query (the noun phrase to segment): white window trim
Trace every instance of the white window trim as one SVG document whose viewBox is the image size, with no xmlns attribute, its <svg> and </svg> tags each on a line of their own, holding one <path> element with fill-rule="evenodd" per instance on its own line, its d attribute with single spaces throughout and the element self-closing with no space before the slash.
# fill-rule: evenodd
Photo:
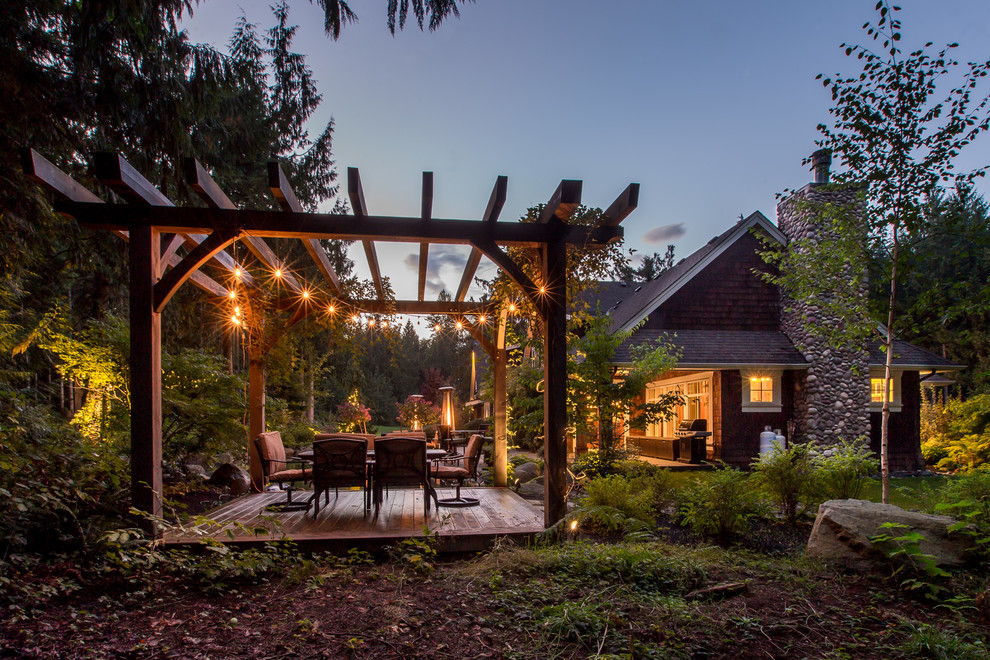
<svg viewBox="0 0 990 660">
<path fill-rule="evenodd" d="M 892 370 L 890 412 L 901 412 L 902 408 L 901 391 L 901 381 L 902 371 Z M 876 402 L 872 401 L 872 381 L 875 379 L 883 380 L 885 373 L 885 368 L 870 369 L 870 378 L 871 382 L 870 387 L 871 396 L 870 407 L 871 412 L 882 412 L 882 402 Z"/>
<path fill-rule="evenodd" d="M 782 409 L 781 399 L 782 381 L 782 370 L 752 369 L 750 370 L 740 370 L 742 385 L 742 412 L 747 413 L 760 412 L 758 413 L 774 412 L 779 413 Z M 768 377 L 772 378 L 773 402 L 750 402 L 750 378 L 759 378 Z"/>
<path fill-rule="evenodd" d="M 644 402 L 646 399 L 645 390 L 652 388 L 677 387 L 686 386 L 688 383 L 707 380 L 709 384 L 707 412 L 707 418 L 710 431 L 713 424 L 714 404 L 714 386 L 713 371 L 706 371 L 692 373 L 671 378 L 662 379 L 648 383 L 645 387 L 644 392 Z M 686 387 L 681 388 L 681 394 L 685 395 L 686 391 Z M 648 437 L 665 437 L 663 436 L 645 436 Z"/>
</svg>

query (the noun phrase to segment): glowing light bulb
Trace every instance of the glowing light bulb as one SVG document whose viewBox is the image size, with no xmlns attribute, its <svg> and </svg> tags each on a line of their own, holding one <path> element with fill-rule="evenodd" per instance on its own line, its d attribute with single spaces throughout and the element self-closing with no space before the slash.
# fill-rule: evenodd
<svg viewBox="0 0 990 660">
<path fill-rule="evenodd" d="M 281 269 L 276 269 L 274 272 L 274 276 L 277 278 L 281 278 L 282 274 L 282 273 Z"/>
<path fill-rule="evenodd" d="M 374 318 L 370 318 L 368 321 L 368 325 L 369 327 L 373 327 L 375 324 L 375 320 Z"/>
<path fill-rule="evenodd" d="M 441 328 L 440 324 L 439 323 L 434 326 L 434 330 L 437 332 L 439 332 Z"/>
<path fill-rule="evenodd" d="M 461 321 L 457 321 L 456 323 L 456 327 L 458 330 L 462 329 L 463 326 Z"/>
<path fill-rule="evenodd" d="M 352 321 L 356 323 L 358 323 L 360 319 L 359 320 L 359 316 L 355 314 L 355 315 L 352 316 Z"/>
<path fill-rule="evenodd" d="M 240 315 L 240 309 L 238 305 L 236 308 L 235 306 L 234 313 L 235 317 Z"/>
<path fill-rule="evenodd" d="M 230 299 L 235 299 L 236 297 L 236 292 L 232 290 L 232 291 L 229 292 L 229 295 Z"/>
<path fill-rule="evenodd" d="M 235 277 L 239 279 L 241 276 L 241 269 L 238 267 L 236 267 L 234 272 L 235 276 Z"/>
<path fill-rule="evenodd" d="M 509 312 L 511 313 L 515 313 L 516 309 L 516 307 L 514 304 L 510 304 L 509 307 Z"/>
<path fill-rule="evenodd" d="M 232 320 L 231 318 L 233 324 L 238 325 L 240 324 L 240 321 L 237 316 L 232 316 Z"/>
<path fill-rule="evenodd" d="M 308 299 L 310 294 L 309 293 L 307 290 L 303 290 L 302 292 L 302 296 L 304 299 Z"/>
<path fill-rule="evenodd" d="M 331 314 L 333 314 L 335 310 L 334 305 L 330 304 L 328 308 L 328 312 Z"/>
<path fill-rule="evenodd" d="M 539 290 L 540 295 L 545 294 L 546 290 L 545 286 L 541 286 Z"/>
<path fill-rule="evenodd" d="M 484 323 L 486 322 L 486 318 L 484 315 L 480 315 L 482 316 L 479 316 L 478 321 L 483 324 Z"/>
<path fill-rule="evenodd" d="M 388 326 L 388 322 L 386 321 L 382 321 L 381 325 L 383 328 L 387 328 Z"/>
</svg>

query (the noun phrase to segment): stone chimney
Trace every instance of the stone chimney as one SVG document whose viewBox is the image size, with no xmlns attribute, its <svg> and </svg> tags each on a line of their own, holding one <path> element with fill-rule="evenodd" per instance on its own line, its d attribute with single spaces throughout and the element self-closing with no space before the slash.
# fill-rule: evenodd
<svg viewBox="0 0 990 660">
<path fill-rule="evenodd" d="M 842 439 L 852 440 L 870 434 L 870 399 L 869 352 L 866 344 L 835 349 L 815 334 L 809 324 L 838 324 L 838 318 L 827 318 L 827 312 L 812 301 L 798 301 L 785 297 L 781 301 L 782 329 L 810 363 L 808 370 L 797 374 L 794 407 L 795 439 L 830 445 Z M 815 181 L 782 200 L 777 207 L 778 227 L 787 238 L 790 249 L 800 249 L 794 243 L 803 239 L 801 249 L 811 253 L 829 230 L 818 211 L 828 205 L 848 207 L 861 215 L 865 210 L 860 197 L 861 187 L 857 185 L 840 186 L 828 185 L 831 154 L 825 149 L 814 152 L 812 159 Z M 836 283 L 836 294 L 850 295 L 849 281 L 860 281 L 863 285 L 851 294 L 865 297 L 867 293 L 866 277 L 851 271 L 848 281 Z M 849 264 L 849 269 L 866 268 L 865 258 L 860 264 Z"/>
</svg>

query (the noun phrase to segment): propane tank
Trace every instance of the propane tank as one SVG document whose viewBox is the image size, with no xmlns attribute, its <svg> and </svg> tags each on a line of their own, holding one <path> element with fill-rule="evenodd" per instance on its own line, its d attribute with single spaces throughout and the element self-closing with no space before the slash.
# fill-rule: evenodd
<svg viewBox="0 0 990 660">
<path fill-rule="evenodd" d="M 782 433 L 781 429 L 774 429 L 775 437 L 775 441 L 779 446 L 782 450 L 786 448 L 786 437 Z"/>
<path fill-rule="evenodd" d="M 761 457 L 765 456 L 772 452 L 774 443 L 778 435 L 772 431 L 768 424 L 763 432 L 760 433 L 759 444 L 759 452 Z"/>
</svg>

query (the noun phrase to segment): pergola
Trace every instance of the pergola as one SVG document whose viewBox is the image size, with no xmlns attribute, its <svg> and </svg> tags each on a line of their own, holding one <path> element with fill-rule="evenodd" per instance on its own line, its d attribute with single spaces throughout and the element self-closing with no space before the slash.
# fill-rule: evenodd
<svg viewBox="0 0 990 660">
<path fill-rule="evenodd" d="M 421 214 L 416 217 L 373 216 L 369 213 L 357 168 L 347 169 L 347 191 L 354 215 L 304 212 L 278 162 L 268 163 L 268 186 L 283 211 L 238 209 L 195 159 L 184 159 L 185 179 L 207 206 L 177 207 L 117 153 L 95 154 L 94 175 L 128 203 L 107 203 L 31 149 L 21 154 L 26 174 L 58 195 L 55 210 L 75 218 L 83 227 L 113 231 L 129 242 L 129 259 L 132 501 L 136 508 L 158 517 L 162 506 L 161 313 L 172 296 L 187 280 L 214 298 L 228 298 L 232 293 L 225 280 L 253 286 L 253 277 L 226 249 L 240 239 L 259 263 L 271 269 L 280 265 L 266 238 L 300 239 L 322 275 L 320 298 L 345 308 L 381 313 L 454 315 L 492 357 L 495 377 L 495 446 L 496 486 L 506 485 L 505 316 L 500 317 L 494 343 L 486 337 L 478 320 L 488 312 L 484 304 L 464 301 L 482 255 L 489 257 L 520 289 L 538 312 L 544 336 L 545 526 L 549 526 L 564 517 L 566 505 L 566 246 L 603 247 L 624 237 L 620 223 L 638 204 L 639 184 L 630 184 L 610 205 L 594 228 L 567 224 L 581 201 L 582 181 L 562 180 L 535 224 L 498 222 L 506 194 L 507 176 L 498 176 L 481 220 L 433 219 L 433 173 L 423 172 Z M 375 241 L 420 243 L 417 300 L 387 300 L 377 258 Z M 378 297 L 368 300 L 348 299 L 319 239 L 362 241 Z M 424 301 L 428 255 L 430 244 L 461 244 L 473 247 L 453 301 Z M 249 355 L 249 440 L 264 431 L 264 355 Z M 542 271 L 534 282 L 505 251 L 506 246 L 536 250 Z M 293 296 L 317 297 L 290 274 L 284 283 Z M 250 440 L 252 480 L 260 484 L 260 463 Z M 306 317 L 313 305 L 299 305 L 288 326 Z M 223 275 L 219 281 L 200 270 L 208 263 Z"/>
</svg>

